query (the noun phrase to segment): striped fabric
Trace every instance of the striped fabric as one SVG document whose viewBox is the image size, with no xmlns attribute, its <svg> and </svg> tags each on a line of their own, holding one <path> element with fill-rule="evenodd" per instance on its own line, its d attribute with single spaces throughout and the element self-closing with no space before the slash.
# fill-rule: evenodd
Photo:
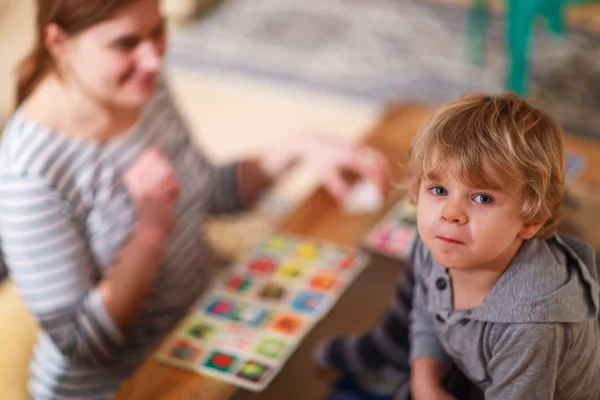
<svg viewBox="0 0 600 400">
<path fill-rule="evenodd" d="M 413 262 L 406 264 L 404 271 L 400 274 L 396 292 L 388 309 L 380 322 L 370 331 L 357 336 L 338 337 L 322 343 L 315 352 L 316 363 L 322 366 L 335 369 L 344 372 L 359 374 L 364 373 L 377 373 L 382 379 L 397 382 L 397 399 L 407 399 L 410 380 L 410 364 L 409 360 L 410 338 L 409 330 L 413 291 L 415 283 Z M 415 252 L 421 242 L 419 238 L 413 249 L 412 261 Z"/>
<path fill-rule="evenodd" d="M 236 165 L 213 167 L 195 148 L 166 88 L 161 87 L 153 101 L 147 106 L 139 123 L 120 137 L 105 144 L 82 141 L 64 136 L 24 119 L 20 109 L 16 111 L 6 128 L 0 147 L 0 239 L 4 262 L 27 305 L 42 327 L 30 369 L 29 388 L 33 399 L 109 399 L 120 384 L 156 346 L 162 337 L 171 330 L 206 287 L 212 276 L 216 259 L 204 240 L 199 228 L 210 213 L 234 212 L 241 209 L 236 182 Z M 179 220 L 171 237 L 157 278 L 138 320 L 125 336 L 113 322 L 94 287 L 109 270 L 135 222 L 135 210 L 122 180 L 123 173 L 148 145 L 156 147 L 173 163 L 182 188 L 178 209 Z"/>
</svg>

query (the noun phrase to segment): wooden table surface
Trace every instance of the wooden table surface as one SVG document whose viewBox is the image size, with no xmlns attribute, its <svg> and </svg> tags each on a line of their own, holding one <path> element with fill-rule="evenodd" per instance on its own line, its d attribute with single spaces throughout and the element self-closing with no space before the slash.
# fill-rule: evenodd
<svg viewBox="0 0 600 400">
<path fill-rule="evenodd" d="M 373 261 L 351 286 L 326 318 L 311 331 L 280 373 L 264 392 L 257 394 L 237 389 L 233 386 L 193 373 L 161 364 L 152 357 L 146 361 L 133 377 L 125 383 L 116 396 L 118 400 L 147 400 L 151 399 L 196 400 L 223 400 L 235 395 L 234 400 L 242 400 L 258 398 L 267 399 L 305 400 L 320 399 L 330 390 L 330 381 L 319 379 L 311 365 L 310 354 L 313 345 L 323 338 L 331 335 L 363 331 L 372 325 L 384 311 L 391 296 L 400 264 L 380 257 L 374 257 Z M 382 211 L 373 215 L 350 217 L 343 214 L 327 194 L 319 189 L 297 210 L 290 215 L 280 227 L 280 231 L 324 239 L 350 246 L 359 246 L 363 237 L 399 198 L 401 194 L 398 190 L 392 190 Z M 366 137 L 365 142 L 382 151 L 390 162 L 393 179 L 399 183 L 403 175 L 402 165 L 406 160 L 409 144 L 433 108 L 413 103 L 401 103 L 390 106 L 380 122 Z M 600 185 L 600 145 L 585 140 L 569 138 L 566 145 L 569 149 L 586 156 L 589 162 L 587 170 L 580 178 L 581 190 L 575 190 L 575 199 L 565 212 L 570 217 L 576 213 L 574 230 L 600 249 L 599 235 L 592 235 L 600 222 L 600 208 L 597 202 L 585 201 L 589 192 L 596 192 Z"/>
</svg>

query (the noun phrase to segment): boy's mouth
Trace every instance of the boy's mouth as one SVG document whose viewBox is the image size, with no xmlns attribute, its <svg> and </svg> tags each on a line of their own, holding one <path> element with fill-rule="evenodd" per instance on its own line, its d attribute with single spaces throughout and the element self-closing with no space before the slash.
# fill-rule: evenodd
<svg viewBox="0 0 600 400">
<path fill-rule="evenodd" d="M 436 236 L 436 240 L 437 239 L 447 244 L 455 245 L 464 244 L 463 242 L 451 238 L 440 236 Z"/>
</svg>

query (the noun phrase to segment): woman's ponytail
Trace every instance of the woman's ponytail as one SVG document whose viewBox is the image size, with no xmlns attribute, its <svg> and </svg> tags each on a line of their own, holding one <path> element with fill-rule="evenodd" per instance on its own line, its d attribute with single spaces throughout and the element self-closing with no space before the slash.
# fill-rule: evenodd
<svg viewBox="0 0 600 400">
<path fill-rule="evenodd" d="M 17 106 L 20 104 L 32 93 L 39 82 L 44 75 L 49 64 L 50 56 L 43 44 L 44 43 L 38 42 L 33 50 L 20 64 L 18 68 L 17 87 L 16 94 Z"/>
</svg>

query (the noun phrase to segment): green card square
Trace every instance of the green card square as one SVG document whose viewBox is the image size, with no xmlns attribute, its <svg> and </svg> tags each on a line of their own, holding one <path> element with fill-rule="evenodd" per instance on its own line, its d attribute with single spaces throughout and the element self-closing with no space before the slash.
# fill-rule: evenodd
<svg viewBox="0 0 600 400">
<path fill-rule="evenodd" d="M 259 343 L 255 349 L 256 354 L 260 355 L 267 358 L 276 359 L 281 357 L 285 351 L 288 345 L 284 342 L 278 339 L 272 338 L 265 338 Z"/>
</svg>

